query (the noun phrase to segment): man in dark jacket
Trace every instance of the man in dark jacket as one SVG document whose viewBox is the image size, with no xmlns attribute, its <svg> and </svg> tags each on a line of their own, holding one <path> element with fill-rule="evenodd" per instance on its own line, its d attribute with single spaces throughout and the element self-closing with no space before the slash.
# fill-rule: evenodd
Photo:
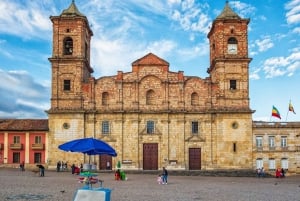
<svg viewBox="0 0 300 201">
<path fill-rule="evenodd" d="M 39 168 L 40 172 L 40 176 L 43 177 L 44 177 L 44 171 L 45 169 L 43 165 L 39 164 L 40 165 L 35 165 Z"/>
</svg>

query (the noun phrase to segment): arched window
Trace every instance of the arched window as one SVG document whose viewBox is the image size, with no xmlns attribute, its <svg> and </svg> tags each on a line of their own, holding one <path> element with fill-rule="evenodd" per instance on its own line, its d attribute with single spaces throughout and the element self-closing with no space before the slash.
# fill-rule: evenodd
<svg viewBox="0 0 300 201">
<path fill-rule="evenodd" d="M 147 105 L 151 105 L 154 104 L 155 96 L 155 94 L 153 90 L 148 90 L 146 93 L 146 103 Z"/>
<path fill-rule="evenodd" d="M 66 37 L 64 40 L 64 46 L 63 44 L 64 50 L 64 55 L 72 55 L 73 51 L 73 41 L 71 37 Z"/>
<path fill-rule="evenodd" d="M 238 48 L 237 46 L 238 42 L 236 38 L 232 37 L 231 36 L 228 40 L 228 44 L 227 45 L 228 49 L 228 53 L 231 54 L 235 55 L 236 53 L 237 55 Z"/>
<path fill-rule="evenodd" d="M 195 92 L 194 91 L 191 95 L 191 105 L 197 105 L 199 101 L 199 97 L 197 93 Z"/>
<path fill-rule="evenodd" d="M 108 92 L 103 92 L 102 95 L 102 105 L 108 105 L 108 100 L 109 96 Z"/>
<path fill-rule="evenodd" d="M 231 36 L 228 40 L 228 44 L 237 44 L 238 42 L 236 38 L 232 37 Z"/>
</svg>

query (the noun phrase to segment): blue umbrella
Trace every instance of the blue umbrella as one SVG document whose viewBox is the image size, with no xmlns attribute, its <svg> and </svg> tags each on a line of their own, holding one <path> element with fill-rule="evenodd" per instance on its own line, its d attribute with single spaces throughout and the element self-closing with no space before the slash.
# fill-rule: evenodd
<svg viewBox="0 0 300 201">
<path fill-rule="evenodd" d="M 103 141 L 93 138 L 81 138 L 83 139 L 78 139 L 67 142 L 58 146 L 58 148 L 64 151 L 71 152 L 76 152 L 83 153 L 89 155 L 98 155 L 105 154 L 113 156 L 117 156 L 117 154 L 116 152 L 110 145 Z"/>
</svg>

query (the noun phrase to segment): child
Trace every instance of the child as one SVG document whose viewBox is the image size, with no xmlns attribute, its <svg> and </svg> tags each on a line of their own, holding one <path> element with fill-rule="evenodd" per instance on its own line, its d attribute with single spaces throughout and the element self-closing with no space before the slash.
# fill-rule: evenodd
<svg viewBox="0 0 300 201">
<path fill-rule="evenodd" d="M 160 175 L 158 175 L 157 180 L 158 184 L 162 184 L 163 183 L 162 178 L 162 176 Z"/>
</svg>

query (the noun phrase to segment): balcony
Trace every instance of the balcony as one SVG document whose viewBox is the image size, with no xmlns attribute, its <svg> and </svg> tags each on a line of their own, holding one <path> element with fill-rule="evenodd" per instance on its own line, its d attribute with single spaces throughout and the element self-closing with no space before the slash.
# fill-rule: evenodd
<svg viewBox="0 0 300 201">
<path fill-rule="evenodd" d="M 36 143 L 31 145 L 31 149 L 36 150 L 44 150 L 44 144 L 40 143 Z"/>
<path fill-rule="evenodd" d="M 22 150 L 23 148 L 23 144 L 17 143 L 13 144 L 10 144 L 10 149 L 17 150 Z"/>
</svg>

